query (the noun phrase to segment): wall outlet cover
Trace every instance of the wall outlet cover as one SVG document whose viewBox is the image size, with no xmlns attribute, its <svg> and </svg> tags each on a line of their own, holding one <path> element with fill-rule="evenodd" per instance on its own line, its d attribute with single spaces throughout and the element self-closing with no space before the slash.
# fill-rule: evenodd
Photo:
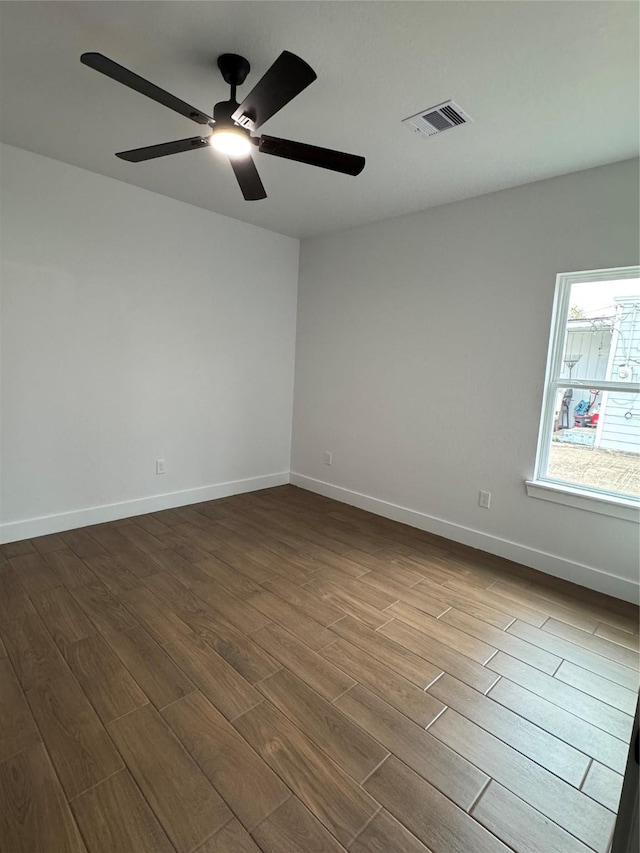
<svg viewBox="0 0 640 853">
<path fill-rule="evenodd" d="M 480 507 L 489 509 L 491 501 L 491 492 L 487 491 L 480 490 L 479 495 L 478 504 Z"/>
</svg>

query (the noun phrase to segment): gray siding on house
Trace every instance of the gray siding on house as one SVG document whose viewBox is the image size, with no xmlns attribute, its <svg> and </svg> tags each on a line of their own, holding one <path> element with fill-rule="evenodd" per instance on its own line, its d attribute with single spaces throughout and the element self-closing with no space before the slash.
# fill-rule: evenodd
<svg viewBox="0 0 640 853">
<path fill-rule="evenodd" d="M 638 453 L 640 448 L 640 395 L 611 392 L 606 397 L 601 408 L 600 421 L 596 438 L 596 446 L 613 450 Z M 609 363 L 609 368 L 605 378 L 617 381 L 621 379 L 620 368 L 625 366 L 632 369 L 628 380 L 637 382 L 640 376 L 640 296 L 615 299 L 618 305 L 618 315 L 616 321 L 619 332 L 614 338 L 614 351 Z"/>
<path fill-rule="evenodd" d="M 586 322 L 580 321 L 574 324 L 570 321 L 565 346 L 565 358 L 578 355 L 582 356 L 571 371 L 571 380 L 582 380 L 588 378 L 604 380 L 606 376 L 612 337 L 611 330 L 594 327 L 584 328 Z M 574 388 L 571 404 L 570 423 L 573 427 L 574 408 L 581 400 L 590 401 L 590 395 L 588 390 Z M 561 376 L 566 377 L 568 385 L 569 369 L 565 365 Z M 557 411 L 560 407 L 563 393 L 559 393 L 556 406 Z"/>
</svg>

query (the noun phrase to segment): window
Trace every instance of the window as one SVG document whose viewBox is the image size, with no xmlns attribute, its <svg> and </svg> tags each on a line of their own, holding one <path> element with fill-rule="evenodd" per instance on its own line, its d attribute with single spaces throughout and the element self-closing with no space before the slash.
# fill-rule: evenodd
<svg viewBox="0 0 640 853">
<path fill-rule="evenodd" d="M 560 274 L 557 280 L 540 429 L 534 477 L 527 485 L 529 495 L 638 521 L 640 492 L 640 267 L 627 268 Z"/>
</svg>

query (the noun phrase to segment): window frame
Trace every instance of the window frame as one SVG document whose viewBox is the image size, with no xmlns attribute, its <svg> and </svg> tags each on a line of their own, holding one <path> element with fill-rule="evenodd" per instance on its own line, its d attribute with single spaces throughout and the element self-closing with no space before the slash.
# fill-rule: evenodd
<svg viewBox="0 0 640 853">
<path fill-rule="evenodd" d="M 571 380 L 561 377 L 567 329 L 567 320 L 570 306 L 571 288 L 574 283 L 617 280 L 640 278 L 640 265 L 626 267 L 563 273 L 557 274 L 547 357 L 541 415 L 539 428 L 533 477 L 525 482 L 529 496 L 626 519 L 640 522 L 640 499 L 620 493 L 557 480 L 546 475 L 550 455 L 557 393 L 560 389 L 569 388 L 625 393 L 640 393 L 640 382 L 629 382 L 589 380 Z"/>
</svg>

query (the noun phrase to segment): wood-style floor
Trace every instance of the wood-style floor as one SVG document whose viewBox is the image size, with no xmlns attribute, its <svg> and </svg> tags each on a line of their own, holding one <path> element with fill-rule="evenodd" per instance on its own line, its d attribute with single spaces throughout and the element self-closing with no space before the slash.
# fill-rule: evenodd
<svg viewBox="0 0 640 853">
<path fill-rule="evenodd" d="M 638 689 L 638 614 L 636 608 L 288 486 L 2 546 L 0 577 L 0 847 L 5 853 L 83 851 L 94 853 L 339 853 L 498 853 L 582 853 L 607 850 L 615 816 Z"/>
</svg>

